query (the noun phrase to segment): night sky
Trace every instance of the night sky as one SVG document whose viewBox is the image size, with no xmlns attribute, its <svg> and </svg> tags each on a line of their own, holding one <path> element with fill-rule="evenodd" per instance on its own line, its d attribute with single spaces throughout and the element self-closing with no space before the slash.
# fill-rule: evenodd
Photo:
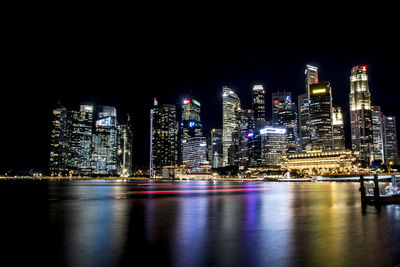
<svg viewBox="0 0 400 267">
<path fill-rule="evenodd" d="M 266 106 L 267 119 L 271 119 L 271 92 L 279 90 L 292 91 L 297 103 L 297 95 L 304 93 L 304 66 L 310 64 L 319 67 L 319 81 L 330 81 L 333 89 L 333 102 L 344 110 L 347 142 L 349 146 L 349 106 L 348 102 L 350 69 L 355 65 L 367 65 L 373 104 L 380 105 L 385 115 L 396 115 L 400 122 L 399 100 L 400 94 L 400 44 L 394 37 L 361 33 L 350 38 L 336 31 L 307 38 L 299 29 L 252 32 L 230 30 L 228 33 L 219 27 L 211 32 L 200 28 L 185 30 L 171 26 L 144 28 L 136 26 L 130 29 L 95 29 L 91 24 L 80 27 L 39 27 L 47 24 L 43 22 L 37 27 L 27 25 L 24 30 L 13 34 L 8 43 L 5 64 L 2 105 L 4 119 L 1 134 L 4 150 L 0 171 L 37 169 L 46 170 L 48 165 L 51 118 L 52 109 L 58 100 L 68 108 L 77 109 L 80 103 L 95 103 L 117 107 L 119 121 L 124 121 L 126 112 L 132 113 L 134 132 L 134 165 L 139 166 L 148 165 L 149 127 L 149 112 L 154 96 L 162 103 L 179 105 L 185 96 L 192 96 L 202 103 L 202 119 L 205 134 L 212 128 L 221 128 L 222 118 L 221 87 L 226 85 L 234 89 L 241 99 L 243 108 L 251 108 L 251 92 L 253 84 L 262 84 L 267 92 Z"/>
</svg>

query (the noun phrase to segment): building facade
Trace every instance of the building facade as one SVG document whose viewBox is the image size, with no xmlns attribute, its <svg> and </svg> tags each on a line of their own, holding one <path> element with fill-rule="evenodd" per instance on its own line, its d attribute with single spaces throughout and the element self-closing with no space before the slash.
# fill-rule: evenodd
<svg viewBox="0 0 400 267">
<path fill-rule="evenodd" d="M 222 98 L 223 102 L 222 106 L 223 108 L 222 112 L 223 118 L 222 117 L 223 129 L 222 141 L 223 147 L 223 166 L 229 166 L 229 154 L 230 148 L 233 144 L 232 134 L 238 130 L 238 118 L 237 113 L 240 108 L 240 100 L 236 93 L 230 88 L 225 85 L 222 89 Z"/>
<path fill-rule="evenodd" d="M 384 157 L 383 136 L 383 117 L 380 106 L 371 106 L 372 125 L 373 145 L 373 160 L 376 161 L 384 161 Z"/>
<path fill-rule="evenodd" d="M 118 138 L 118 152 L 117 163 L 118 165 L 117 174 L 122 177 L 127 177 L 131 176 L 132 172 L 133 147 L 133 136 L 132 123 L 130 115 L 128 113 L 126 123 L 117 126 Z"/>
<path fill-rule="evenodd" d="M 341 108 L 342 107 L 333 107 L 332 112 L 332 118 L 333 138 L 333 149 L 336 150 L 344 150 L 345 148 L 345 138 L 344 127 L 343 114 Z"/>
<path fill-rule="evenodd" d="M 383 136 L 384 158 L 384 162 L 387 164 L 398 164 L 398 152 L 397 139 L 396 124 L 396 120 L 395 116 L 383 116 Z"/>
<path fill-rule="evenodd" d="M 150 173 L 158 176 L 162 175 L 162 168 L 165 166 L 177 166 L 178 160 L 177 146 L 178 134 L 176 115 L 176 106 L 167 104 L 159 105 L 157 100 L 154 101 L 154 106 L 151 112 L 152 116 L 151 131 L 151 149 L 150 153 L 151 157 L 150 162 Z"/>
<path fill-rule="evenodd" d="M 352 151 L 360 151 L 360 160 L 368 164 L 373 158 L 373 129 L 372 124 L 371 101 L 371 95 L 369 90 L 367 70 L 366 66 L 356 66 L 351 69 L 350 84 L 350 93 L 349 97 L 350 101 L 350 115 L 351 135 Z"/>
<path fill-rule="evenodd" d="M 99 106 L 98 109 L 97 119 L 95 122 L 95 126 L 92 139 L 92 144 L 91 167 L 93 175 L 116 175 L 117 171 L 117 124 L 116 111 L 115 107 L 105 106 Z"/>
<path fill-rule="evenodd" d="M 322 82 L 320 83 L 315 83 L 310 85 L 310 104 L 309 108 L 310 118 L 310 130 L 311 144 L 318 147 L 323 150 L 333 150 L 333 140 L 332 117 L 332 90 L 329 82 Z"/>
<path fill-rule="evenodd" d="M 68 118 L 67 109 L 58 102 L 58 106 L 52 111 L 52 125 L 50 147 L 49 171 L 51 176 L 63 176 L 67 175 L 69 171 L 68 166 L 69 137 Z"/>
<path fill-rule="evenodd" d="M 188 170 L 193 173 L 200 173 L 204 171 L 201 167 L 202 163 L 206 162 L 207 146 L 207 141 L 205 137 L 193 137 L 182 140 L 182 144 L 182 162 Z"/>
</svg>

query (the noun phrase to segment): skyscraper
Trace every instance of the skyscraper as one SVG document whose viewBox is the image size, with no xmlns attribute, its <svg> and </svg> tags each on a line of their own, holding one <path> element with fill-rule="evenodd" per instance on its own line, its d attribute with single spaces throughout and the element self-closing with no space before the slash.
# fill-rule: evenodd
<svg viewBox="0 0 400 267">
<path fill-rule="evenodd" d="M 396 121 L 395 116 L 383 116 L 383 136 L 384 158 L 384 162 L 387 164 L 398 164 L 398 151 L 397 140 L 396 125 Z"/>
<path fill-rule="evenodd" d="M 254 85 L 252 92 L 252 96 L 253 116 L 255 121 L 257 122 L 261 122 L 265 121 L 265 91 L 262 85 Z"/>
<path fill-rule="evenodd" d="M 275 126 L 279 126 L 280 124 L 278 115 L 279 109 L 280 109 L 282 105 L 280 104 L 290 102 L 292 101 L 292 96 L 291 92 L 285 92 L 287 91 L 280 92 L 282 91 L 272 92 L 272 125 Z"/>
<path fill-rule="evenodd" d="M 67 165 L 69 145 L 68 143 L 69 137 L 68 125 L 67 114 L 67 110 L 59 102 L 58 105 L 53 111 L 52 114 L 52 124 L 51 137 L 50 152 L 49 171 L 51 176 L 63 176 L 68 174 L 68 167 Z"/>
<path fill-rule="evenodd" d="M 217 168 L 222 167 L 222 153 L 223 155 L 222 148 L 222 129 L 212 129 L 211 131 L 209 145 L 209 154 L 208 158 L 213 168 Z"/>
<path fill-rule="evenodd" d="M 118 162 L 117 174 L 122 177 L 129 177 L 132 172 L 132 156 L 133 158 L 132 149 L 133 136 L 132 129 L 132 124 L 131 119 L 129 113 L 127 116 L 127 120 L 125 124 L 121 124 L 117 126 L 118 136 L 118 157 L 117 164 Z"/>
<path fill-rule="evenodd" d="M 309 109 L 311 93 L 311 89 L 310 88 L 311 84 L 318 83 L 318 68 L 310 65 L 306 65 L 305 74 L 305 94 L 300 95 L 298 96 L 299 120 L 298 119 L 299 127 L 300 150 L 305 151 L 307 145 L 311 143 L 310 122 L 310 114 Z"/>
<path fill-rule="evenodd" d="M 181 105 L 182 110 L 181 125 L 181 136 L 182 140 L 191 137 L 199 137 L 203 135 L 202 130 L 201 117 L 200 119 L 201 104 L 197 100 L 190 98 L 183 100 L 182 107 Z"/>
<path fill-rule="evenodd" d="M 201 110 L 201 106 L 200 102 L 192 98 L 184 99 L 181 108 L 182 113 L 180 125 L 179 146 L 179 162 L 183 163 L 184 158 L 188 158 L 188 155 L 184 155 L 183 144 L 187 145 L 191 143 L 186 140 L 194 137 L 201 137 L 203 136 L 201 120 L 200 114 Z M 195 155 L 191 155 L 192 158 Z M 190 151 L 186 149 L 185 151 Z"/>
<path fill-rule="evenodd" d="M 350 115 L 351 131 L 352 151 L 360 151 L 360 160 L 368 164 L 373 158 L 373 133 L 371 107 L 371 95 L 369 90 L 367 70 L 366 66 L 356 66 L 351 69 L 350 84 Z"/>
<path fill-rule="evenodd" d="M 345 148 L 345 139 L 344 128 L 343 115 L 341 109 L 341 107 L 333 107 L 332 112 L 332 117 L 333 137 L 334 145 L 333 149 L 338 150 L 344 150 Z"/>
<path fill-rule="evenodd" d="M 319 82 L 318 79 L 318 68 L 314 66 L 308 65 L 306 65 L 305 74 L 305 81 L 307 98 L 310 98 L 311 94 L 311 92 L 310 85 Z"/>
<path fill-rule="evenodd" d="M 291 92 L 282 92 L 276 92 L 272 94 L 273 116 L 273 127 L 282 127 L 286 128 L 286 139 L 288 147 L 288 153 L 293 153 L 298 152 L 298 130 L 297 109 L 296 104 L 292 100 L 291 96 Z"/>
<path fill-rule="evenodd" d="M 384 161 L 383 137 L 383 120 L 382 116 L 381 107 L 379 106 L 371 106 L 372 125 L 373 137 L 373 160 L 376 161 Z"/>
<path fill-rule="evenodd" d="M 186 167 L 186 168 L 190 169 L 192 173 L 197 173 L 202 172 L 200 165 L 206 161 L 207 142 L 205 137 L 191 137 L 182 140 L 182 162 Z"/>
<path fill-rule="evenodd" d="M 92 142 L 93 114 L 93 106 L 89 105 L 81 105 L 79 111 L 69 111 L 70 132 L 69 149 L 70 150 L 68 164 L 71 171 L 73 175 L 81 175 L 85 176 L 90 175 L 92 171 L 91 166 Z"/>
<path fill-rule="evenodd" d="M 223 105 L 223 134 L 222 138 L 223 148 L 223 166 L 229 166 L 229 151 L 232 144 L 233 146 L 232 134 L 238 129 L 238 125 L 237 112 L 240 107 L 240 100 L 234 91 L 225 85 L 222 89 Z"/>
<path fill-rule="evenodd" d="M 309 108 L 310 118 L 310 122 L 311 144 L 318 147 L 323 150 L 333 150 L 333 139 L 332 116 L 332 92 L 331 87 L 329 82 L 321 82 L 319 83 L 315 83 L 310 85 L 310 103 Z"/>
<path fill-rule="evenodd" d="M 154 168 L 150 172 L 154 171 L 156 176 L 162 174 L 162 167 L 167 166 L 176 166 L 178 161 L 177 148 L 177 132 L 176 109 L 175 105 L 159 105 L 157 100 L 155 98 L 154 102 L 154 106 L 152 111 L 151 140 L 151 150 L 150 154 L 152 158 L 151 157 L 150 166 Z"/>
<path fill-rule="evenodd" d="M 303 94 L 298 96 L 298 107 L 299 121 L 298 119 L 299 127 L 299 138 L 300 150 L 305 152 L 307 144 L 311 143 L 310 139 L 309 112 L 309 107 L 310 101 L 306 94 Z"/>
<path fill-rule="evenodd" d="M 263 162 L 262 166 L 281 165 L 283 156 L 286 154 L 287 149 L 286 132 L 286 128 L 270 127 L 266 127 L 260 130 L 260 134 L 262 139 L 262 156 Z"/>
<path fill-rule="evenodd" d="M 95 129 L 93 134 L 92 143 L 92 158 L 91 160 L 92 174 L 99 175 L 116 175 L 117 169 L 117 131 L 116 127 L 117 125 L 116 111 L 115 107 L 105 106 L 99 106 L 98 109 L 97 119 L 95 123 Z"/>
</svg>

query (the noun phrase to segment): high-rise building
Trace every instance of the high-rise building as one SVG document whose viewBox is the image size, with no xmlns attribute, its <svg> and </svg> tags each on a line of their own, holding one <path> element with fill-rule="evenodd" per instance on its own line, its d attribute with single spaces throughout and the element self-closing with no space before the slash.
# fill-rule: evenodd
<svg viewBox="0 0 400 267">
<path fill-rule="evenodd" d="M 376 161 L 384 161 L 383 139 L 383 119 L 382 115 L 381 108 L 380 106 L 371 106 L 372 125 L 373 139 L 373 160 Z"/>
<path fill-rule="evenodd" d="M 291 96 L 291 92 L 282 92 L 277 92 L 272 94 L 273 114 L 273 127 L 286 127 L 286 136 L 287 146 L 288 150 L 287 153 L 293 153 L 298 152 L 298 142 L 299 144 L 298 135 L 298 130 L 297 109 L 296 104 L 292 100 Z"/>
<path fill-rule="evenodd" d="M 384 162 L 387 164 L 398 164 L 398 151 L 397 140 L 396 125 L 396 121 L 395 116 L 383 116 L 383 136 L 384 158 Z"/>
<path fill-rule="evenodd" d="M 192 173 L 197 173 L 202 172 L 201 164 L 206 161 L 207 144 L 206 137 L 191 137 L 182 140 L 182 161 L 186 168 L 190 169 Z"/>
<path fill-rule="evenodd" d="M 299 127 L 299 140 L 300 150 L 304 152 L 306 150 L 306 146 L 311 143 L 310 132 L 309 109 L 310 101 L 306 93 L 298 96 L 298 107 L 299 121 L 298 119 Z"/>
<path fill-rule="evenodd" d="M 345 141 L 344 126 L 343 115 L 341 109 L 341 107 L 333 107 L 332 112 L 332 117 L 333 137 L 333 141 L 334 145 L 333 149 L 336 150 L 344 150 L 345 148 Z"/>
<path fill-rule="evenodd" d="M 69 146 L 68 144 L 69 136 L 67 114 L 67 110 L 59 102 L 58 105 L 53 111 L 52 116 L 51 145 L 50 152 L 49 170 L 51 176 L 63 176 L 68 174 L 68 165 L 67 167 Z"/>
<path fill-rule="evenodd" d="M 368 164 L 373 158 L 373 133 L 371 107 L 371 95 L 369 90 L 367 70 L 366 66 L 356 66 L 351 69 L 350 84 L 350 113 L 351 133 L 352 151 L 360 151 L 360 160 Z"/>
<path fill-rule="evenodd" d="M 237 133 L 237 151 L 235 156 L 237 164 L 239 170 L 244 170 L 248 168 L 249 162 L 249 134 L 254 128 L 254 122 L 253 111 L 250 109 L 241 109 L 237 112 L 238 116 L 239 125 Z"/>
<path fill-rule="evenodd" d="M 151 129 L 151 149 L 150 153 L 151 157 L 150 162 L 150 173 L 153 173 L 158 176 L 162 174 L 162 167 L 167 166 L 177 166 L 178 159 L 177 150 L 177 134 L 176 105 L 159 105 L 157 100 L 155 99 L 153 108 L 151 111 L 152 116 Z"/>
<path fill-rule="evenodd" d="M 203 135 L 202 130 L 201 117 L 200 119 L 201 104 L 197 100 L 190 98 L 183 100 L 182 106 L 181 129 L 181 135 L 182 141 L 187 138 L 194 137 L 200 137 Z"/>
<path fill-rule="evenodd" d="M 306 65 L 305 74 L 305 81 L 307 98 L 310 98 L 311 94 L 311 92 L 310 85 L 319 82 L 318 79 L 318 68 L 314 66 L 308 65 Z"/>
<path fill-rule="evenodd" d="M 212 129 L 211 131 L 209 145 L 209 154 L 208 158 L 213 168 L 217 168 L 222 167 L 222 153 L 223 155 L 222 148 L 222 129 Z"/>
<path fill-rule="evenodd" d="M 70 134 L 69 147 L 69 157 L 68 164 L 72 175 L 86 176 L 90 175 L 92 171 L 91 166 L 92 145 L 93 111 L 93 106 L 89 105 L 81 105 L 79 111 L 69 111 Z"/>
<path fill-rule="evenodd" d="M 192 98 L 188 98 L 184 99 L 181 108 L 182 113 L 180 125 L 180 135 L 178 136 L 179 140 L 179 149 L 180 153 L 178 154 L 179 162 L 183 163 L 183 158 L 187 158 L 189 156 L 184 155 L 183 144 L 187 144 L 186 140 L 193 137 L 203 137 L 201 119 L 200 115 L 201 107 L 200 102 Z M 184 150 L 187 151 L 189 150 Z"/>
<path fill-rule="evenodd" d="M 238 125 L 237 112 L 240 107 L 240 99 L 232 89 L 226 86 L 222 87 L 223 106 L 223 120 L 222 118 L 223 126 L 223 134 L 222 138 L 223 148 L 223 166 L 229 166 L 229 151 L 232 144 L 233 146 L 232 134 L 238 129 Z"/>
<path fill-rule="evenodd" d="M 252 92 L 252 96 L 253 116 L 255 121 L 257 122 L 261 122 L 265 121 L 265 91 L 262 85 L 254 85 Z"/>
<path fill-rule="evenodd" d="M 116 128 L 117 124 L 116 111 L 115 107 L 103 106 L 99 106 L 98 109 L 97 119 L 95 122 L 95 126 L 92 141 L 92 153 L 91 162 L 92 174 L 97 175 L 116 175 L 117 169 L 117 130 Z"/>
<path fill-rule="evenodd" d="M 267 166 L 280 165 L 282 162 L 283 156 L 286 155 L 287 148 L 286 133 L 286 128 L 270 127 L 266 127 L 260 130 L 260 134 L 262 139 L 262 152 L 263 166 Z"/>
<path fill-rule="evenodd" d="M 332 92 L 331 87 L 329 82 L 322 82 L 318 83 L 310 84 L 310 103 L 309 108 L 310 118 L 310 122 L 311 144 L 318 147 L 324 151 L 333 149 L 333 139 L 332 116 Z"/>
<path fill-rule="evenodd" d="M 299 127 L 300 150 L 305 152 L 307 144 L 311 144 L 310 115 L 309 108 L 310 104 L 311 92 L 311 87 L 310 89 L 311 84 L 318 83 L 318 68 L 310 65 L 306 65 L 305 72 L 305 94 L 299 95 L 298 98 L 298 106 L 299 112 L 298 110 L 299 120 L 298 119 Z"/>
<path fill-rule="evenodd" d="M 282 91 L 272 92 L 272 126 L 279 126 L 280 124 L 279 120 L 278 113 L 281 108 L 283 103 L 287 103 L 292 101 L 292 96 L 291 92 L 285 92 L 287 91 L 280 92 Z"/>
<path fill-rule="evenodd" d="M 125 124 L 121 124 L 117 126 L 118 136 L 118 157 L 117 164 L 118 162 L 117 174 L 122 177 L 129 177 L 132 172 L 132 160 L 133 156 L 132 151 L 133 141 L 132 124 L 131 119 L 129 113 L 127 116 L 127 120 Z"/>
</svg>

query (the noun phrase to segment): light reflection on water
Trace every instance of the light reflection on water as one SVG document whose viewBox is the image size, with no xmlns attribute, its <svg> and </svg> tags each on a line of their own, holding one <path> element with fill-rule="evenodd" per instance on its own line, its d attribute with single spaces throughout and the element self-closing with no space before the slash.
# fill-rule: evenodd
<svg viewBox="0 0 400 267">
<path fill-rule="evenodd" d="M 357 183 L 279 183 L 247 184 L 247 188 L 267 188 L 267 191 L 252 191 L 228 193 L 174 194 L 141 197 L 120 194 L 135 190 L 131 185 L 109 182 L 97 183 L 83 183 L 70 181 L 33 184 L 22 190 L 35 190 L 44 197 L 20 199 L 14 206 L 18 206 L 19 212 L 15 212 L 11 205 L 2 204 L 11 215 L 9 220 L 2 222 L 1 232 L 4 242 L 14 244 L 17 237 L 24 241 L 14 245 L 22 250 L 29 251 L 30 255 L 42 254 L 40 261 L 47 260 L 54 265 L 81 266 L 145 265 L 172 266 L 202 266 L 206 265 L 231 266 L 389 266 L 400 264 L 400 205 L 385 205 L 379 214 L 373 206 L 368 206 L 366 215 L 362 215 Z M 21 188 L 8 184 L 2 184 L 3 199 L 16 193 Z M 176 185 L 220 185 L 221 183 L 187 182 Z M 20 227 L 27 216 L 31 218 L 29 227 Z"/>
</svg>

